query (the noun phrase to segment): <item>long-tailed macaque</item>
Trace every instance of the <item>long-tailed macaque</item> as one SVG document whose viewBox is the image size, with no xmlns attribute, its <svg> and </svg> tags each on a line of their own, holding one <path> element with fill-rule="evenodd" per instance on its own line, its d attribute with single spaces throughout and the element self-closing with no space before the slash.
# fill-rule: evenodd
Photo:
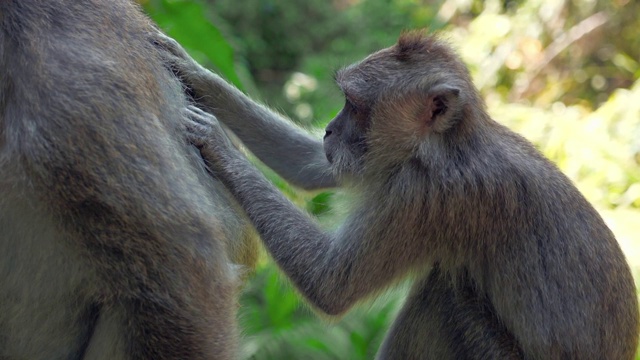
<svg viewBox="0 0 640 360">
<path fill-rule="evenodd" d="M 169 50 L 167 60 L 202 107 L 231 128 L 265 162 L 295 184 L 310 188 L 333 185 L 334 179 L 354 195 L 352 212 L 335 232 L 323 232 L 314 220 L 287 200 L 230 143 L 214 117 L 192 107 L 186 120 L 190 141 L 198 146 L 210 172 L 227 186 L 257 230 L 272 257 L 313 306 L 329 314 L 342 314 L 359 301 L 412 274 L 417 280 L 379 352 L 378 359 L 632 359 L 638 343 L 638 308 L 633 277 L 615 238 L 596 211 L 554 164 L 542 156 L 528 141 L 491 119 L 462 61 L 442 40 L 417 32 L 404 33 L 394 46 L 377 52 L 337 73 L 336 80 L 346 99 L 344 108 L 327 127 L 323 143 L 304 133 L 193 62 L 178 45 L 165 38 L 157 41 Z M 264 154 L 286 153 L 290 154 L 278 160 Z"/>
<path fill-rule="evenodd" d="M 157 31 L 132 0 L 1 0 L 0 5 L 0 360 L 26 359 L 235 359 L 238 330 L 236 325 L 237 291 L 243 270 L 235 264 L 252 265 L 256 251 L 247 237 L 250 225 L 224 185 L 208 176 L 196 149 L 185 141 L 181 120 L 188 103 L 180 83 L 165 66 L 150 36 Z"/>
</svg>

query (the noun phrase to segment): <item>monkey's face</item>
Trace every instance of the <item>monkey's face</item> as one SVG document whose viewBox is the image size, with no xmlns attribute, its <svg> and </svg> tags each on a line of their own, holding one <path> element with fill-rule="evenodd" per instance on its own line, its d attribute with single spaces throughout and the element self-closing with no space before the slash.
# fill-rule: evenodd
<svg viewBox="0 0 640 360">
<path fill-rule="evenodd" d="M 367 151 L 366 132 L 366 116 L 365 109 L 360 108 L 349 99 L 347 98 L 344 108 L 341 111 L 326 127 L 326 133 L 324 137 L 324 147 L 326 156 L 332 167 L 337 178 L 342 180 L 362 172 L 362 159 Z"/>
<path fill-rule="evenodd" d="M 372 121 L 372 117 L 380 88 L 384 82 L 383 70 L 376 62 L 371 60 L 377 54 L 373 54 L 366 59 L 359 63 L 354 64 L 337 72 L 335 79 L 345 98 L 345 103 L 343 108 L 340 112 L 327 126 L 324 141 L 325 152 L 328 160 L 332 165 L 334 173 L 338 180 L 342 181 L 363 175 L 367 155 L 371 145 L 368 140 L 368 136 Z"/>
<path fill-rule="evenodd" d="M 424 145 L 443 143 L 441 141 L 460 119 L 464 103 L 466 84 L 471 82 L 464 67 L 448 49 L 431 37 L 419 37 L 409 33 L 395 45 L 372 54 L 360 62 L 340 70 L 336 75 L 336 81 L 346 98 L 344 108 L 327 126 L 324 141 L 325 152 L 337 178 L 342 182 L 347 179 L 369 178 L 392 173 L 393 169 L 416 157 L 416 152 L 422 147 L 437 151 L 437 147 Z"/>
</svg>

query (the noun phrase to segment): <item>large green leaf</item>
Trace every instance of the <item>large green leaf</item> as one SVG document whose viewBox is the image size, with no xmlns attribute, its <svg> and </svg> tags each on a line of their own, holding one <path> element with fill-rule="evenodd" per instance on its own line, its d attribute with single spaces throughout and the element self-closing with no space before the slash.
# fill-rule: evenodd
<svg viewBox="0 0 640 360">
<path fill-rule="evenodd" d="M 199 63 L 209 63 L 214 66 L 219 73 L 242 90 L 242 84 L 235 70 L 234 55 L 233 49 L 224 38 L 218 28 L 211 23 L 207 16 L 207 7 L 199 1 L 189 0 L 152 0 L 143 3 L 143 7 L 152 19 L 170 36 L 177 40 Z"/>
</svg>

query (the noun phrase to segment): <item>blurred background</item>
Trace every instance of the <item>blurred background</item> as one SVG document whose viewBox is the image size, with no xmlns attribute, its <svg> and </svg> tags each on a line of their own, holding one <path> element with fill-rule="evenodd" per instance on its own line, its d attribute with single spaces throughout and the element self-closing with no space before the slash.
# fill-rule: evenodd
<svg viewBox="0 0 640 360">
<path fill-rule="evenodd" d="M 640 272 L 640 76 L 640 0 L 448 0 L 444 1 L 402 0 L 139 0 L 150 16 L 171 36 L 178 40 L 201 63 L 219 73 L 251 96 L 290 116 L 295 122 L 318 133 L 341 108 L 343 101 L 332 79 L 334 71 L 378 49 L 392 45 L 403 29 L 426 28 L 443 33 L 468 65 L 493 117 L 533 141 L 544 154 L 557 163 L 601 213 L 618 238 L 637 279 Z M 265 254 L 245 289 L 238 317 L 244 332 L 242 359 L 372 359 L 406 292 L 406 286 L 400 284 L 375 302 L 365 302 L 340 320 L 322 319 L 304 305 Z M 292 188 L 262 166 L 270 179 L 296 203 L 317 216 L 330 227 L 340 208 L 340 193 L 305 193 Z"/>
</svg>

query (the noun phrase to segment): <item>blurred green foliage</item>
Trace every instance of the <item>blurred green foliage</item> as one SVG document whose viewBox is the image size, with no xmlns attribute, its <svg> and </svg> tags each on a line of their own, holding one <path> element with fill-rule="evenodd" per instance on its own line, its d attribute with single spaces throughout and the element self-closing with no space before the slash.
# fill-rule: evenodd
<svg viewBox="0 0 640 360">
<path fill-rule="evenodd" d="M 301 1 L 269 0 L 148 0 L 140 2 L 161 27 L 185 46 L 197 60 L 218 72 L 253 96 L 290 115 L 293 120 L 316 132 L 335 115 L 342 105 L 342 98 L 332 82 L 333 71 L 378 49 L 392 44 L 403 29 L 424 28 L 441 31 L 455 47 L 468 65 L 492 115 L 531 140 L 566 173 L 599 209 L 615 233 L 636 273 L 640 267 L 640 245 L 637 234 L 640 227 L 640 39 L 640 2 L 629 0 L 450 0 L 430 2 L 422 0 L 317 0 Z M 401 285 L 373 303 L 360 306 L 339 321 L 322 320 L 301 301 L 274 265 L 265 257 L 242 297 L 239 318 L 244 333 L 242 358 L 251 359 L 372 359 L 407 290 Z M 339 193 L 308 194 L 293 189 L 269 170 L 261 166 L 269 178 L 293 200 L 331 226 L 341 209 Z"/>
<path fill-rule="evenodd" d="M 217 27 L 213 25 L 208 16 L 208 10 L 205 5 L 197 1 L 149 0 L 151 1 L 140 1 L 156 23 L 168 34 L 183 45 L 197 61 L 207 64 L 235 85 L 242 89 L 243 85 L 236 73 L 235 68 L 234 52 L 232 48 L 224 38 Z"/>
</svg>

